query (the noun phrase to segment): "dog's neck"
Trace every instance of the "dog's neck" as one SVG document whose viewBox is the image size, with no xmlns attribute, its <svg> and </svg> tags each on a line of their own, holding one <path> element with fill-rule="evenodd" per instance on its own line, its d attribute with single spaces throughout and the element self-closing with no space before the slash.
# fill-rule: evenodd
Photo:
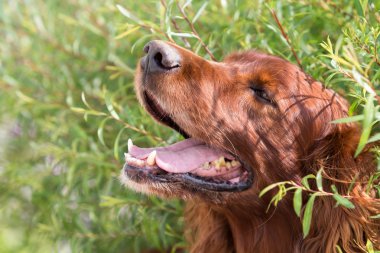
<svg viewBox="0 0 380 253">
<path fill-rule="evenodd" d="M 244 208 L 238 205 L 220 206 L 213 206 L 202 203 L 189 203 L 188 211 L 191 212 L 190 217 L 203 216 L 203 222 L 196 223 L 192 222 L 193 228 L 189 228 L 196 232 L 195 237 L 201 237 L 202 241 L 194 237 L 194 241 L 208 243 L 208 247 L 202 247 L 198 245 L 190 252 L 200 252 L 199 249 L 208 249 L 207 252 L 211 252 L 225 253 L 229 252 L 242 253 L 256 252 L 265 253 L 281 253 L 298 252 L 302 236 L 301 225 L 294 213 L 286 213 L 286 210 L 293 210 L 280 206 L 287 204 L 285 200 L 276 209 L 272 209 L 267 212 L 265 210 L 259 210 L 259 207 L 254 206 L 247 208 L 245 203 Z M 224 236 L 222 241 L 213 243 L 222 244 L 226 244 L 225 248 L 216 247 L 214 250 L 212 241 L 216 237 L 215 233 L 218 233 L 217 229 L 228 231 Z M 267 241 L 274 241 L 268 245 Z M 217 238 L 220 240 L 220 233 Z M 287 229 L 286 233 L 283 228 Z M 209 239 L 204 238 L 209 236 Z"/>
<path fill-rule="evenodd" d="M 285 213 L 287 209 L 278 206 L 275 210 L 274 208 L 267 212 L 264 210 L 260 210 L 256 213 L 251 214 L 247 213 L 243 213 L 233 212 L 227 214 L 227 218 L 233 238 L 236 253 L 245 252 L 278 253 L 296 252 L 296 242 L 303 238 L 300 229 L 299 220 L 296 220 L 294 213 Z M 269 244 L 267 243 L 273 240 L 273 244 Z"/>
</svg>

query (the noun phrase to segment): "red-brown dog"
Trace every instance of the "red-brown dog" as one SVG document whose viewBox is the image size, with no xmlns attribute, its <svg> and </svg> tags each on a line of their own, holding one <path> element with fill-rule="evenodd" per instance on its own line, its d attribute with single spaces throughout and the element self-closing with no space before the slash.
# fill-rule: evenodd
<svg viewBox="0 0 380 253">
<path fill-rule="evenodd" d="M 337 245 L 345 252 L 364 252 L 367 240 L 371 240 L 376 248 L 380 247 L 380 223 L 369 217 L 380 212 L 380 201 L 374 200 L 372 192 L 365 189 L 365 183 L 355 183 L 349 194 L 355 208 L 335 207 L 336 201 L 330 197 L 320 197 L 316 199 L 310 233 L 304 239 L 300 220 L 294 213 L 291 196 L 286 197 L 277 207 L 266 211 L 272 196 L 258 197 L 260 190 L 272 183 L 290 180 L 299 183 L 302 177 L 323 168 L 325 172 L 324 186 L 327 190 L 334 183 L 342 194 L 346 194 L 354 177 L 357 182 L 365 182 L 376 169 L 374 158 L 368 148 L 357 158 L 353 158 L 360 132 L 356 124 L 330 124 L 332 120 L 347 117 L 347 102 L 337 94 L 311 78 L 296 66 L 281 58 L 252 51 L 230 55 L 222 62 L 210 62 L 179 46 L 161 41 L 152 41 L 143 48 L 147 55 L 139 63 L 136 78 L 136 90 L 140 102 L 155 119 L 181 133 L 187 139 L 171 146 L 154 148 L 139 148 L 129 140 L 125 166 L 120 180 L 127 186 L 140 192 L 166 197 L 178 197 L 187 200 L 186 221 L 192 253 L 225 253 L 229 252 L 244 253 L 291 253 L 295 252 L 312 253 L 338 252 Z"/>
</svg>

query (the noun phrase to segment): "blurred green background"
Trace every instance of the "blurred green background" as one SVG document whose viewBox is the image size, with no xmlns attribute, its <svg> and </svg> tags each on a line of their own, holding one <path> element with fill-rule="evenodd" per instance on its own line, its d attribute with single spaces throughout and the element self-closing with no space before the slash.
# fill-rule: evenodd
<svg viewBox="0 0 380 253">
<path fill-rule="evenodd" d="M 172 249 L 184 247 L 182 210 L 184 204 L 178 200 L 163 200 L 134 193 L 122 187 L 118 180 L 128 137 L 141 146 L 168 144 L 181 137 L 171 130 L 157 125 L 139 106 L 133 90 L 134 69 L 145 45 L 151 39 L 172 40 L 208 59 L 222 60 L 224 55 L 237 50 L 256 49 L 281 56 L 297 64 L 293 49 L 306 72 L 347 97 L 351 102 L 350 114 L 361 114 L 364 106 L 375 103 L 376 97 L 368 95 L 379 87 L 380 71 L 379 43 L 380 1 L 374 0 L 285 1 L 243 0 L 184 1 L 42 0 L 1 0 L 0 5 L 0 252 L 141 252 L 145 249 Z M 362 126 L 376 139 L 372 124 Z M 376 114 L 370 114 L 370 123 L 377 123 Z M 361 139 L 364 144 L 368 141 L 369 134 Z"/>
</svg>

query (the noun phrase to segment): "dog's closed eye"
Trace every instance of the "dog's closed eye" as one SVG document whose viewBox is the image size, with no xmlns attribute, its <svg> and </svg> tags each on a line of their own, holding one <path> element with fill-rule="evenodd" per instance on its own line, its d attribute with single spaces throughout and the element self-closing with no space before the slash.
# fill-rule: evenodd
<svg viewBox="0 0 380 253">
<path fill-rule="evenodd" d="M 250 88 L 253 92 L 256 97 L 262 101 L 267 103 L 274 104 L 274 102 L 273 100 L 263 88 L 254 87 L 250 87 Z"/>
</svg>

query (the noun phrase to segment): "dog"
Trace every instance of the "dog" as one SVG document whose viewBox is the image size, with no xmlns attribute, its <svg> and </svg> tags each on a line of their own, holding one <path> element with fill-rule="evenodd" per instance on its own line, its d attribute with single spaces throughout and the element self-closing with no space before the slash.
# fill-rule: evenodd
<svg viewBox="0 0 380 253">
<path fill-rule="evenodd" d="M 141 148 L 128 141 L 128 151 L 125 155 L 126 163 L 121 174 L 121 180 L 124 185 L 136 191 L 168 198 L 183 198 L 186 202 L 186 233 L 191 253 L 251 253 L 319 253 L 342 252 L 365 252 L 367 240 L 371 241 L 375 248 L 380 249 L 380 221 L 370 217 L 380 213 L 380 204 L 373 189 L 368 190 L 366 184 L 376 169 L 376 160 L 368 145 L 358 157 L 354 155 L 360 136 L 360 128 L 356 123 L 334 124 L 330 122 L 348 116 L 348 102 L 335 92 L 314 80 L 295 65 L 281 58 L 256 51 L 239 52 L 230 55 L 221 62 L 208 61 L 191 52 L 172 43 L 154 40 L 148 43 L 144 48 L 145 55 L 138 64 L 135 80 L 135 89 L 140 102 L 153 118 L 183 135 L 183 141 L 165 147 Z M 343 206 L 336 206 L 336 201 L 330 196 L 316 197 L 309 234 L 304 238 L 301 219 L 295 214 L 292 203 L 292 193 L 288 193 L 277 205 L 268 207 L 276 189 L 260 198 L 259 194 L 262 189 L 271 184 L 284 181 L 291 181 L 301 185 L 302 178 L 309 174 L 315 174 L 323 168 L 323 187 L 329 192 L 333 184 L 342 195 L 347 194 L 355 208 L 349 209 Z M 308 194 L 303 192 L 303 207 L 306 203 Z M 311 190 L 317 190 L 316 185 L 311 185 Z"/>
</svg>

